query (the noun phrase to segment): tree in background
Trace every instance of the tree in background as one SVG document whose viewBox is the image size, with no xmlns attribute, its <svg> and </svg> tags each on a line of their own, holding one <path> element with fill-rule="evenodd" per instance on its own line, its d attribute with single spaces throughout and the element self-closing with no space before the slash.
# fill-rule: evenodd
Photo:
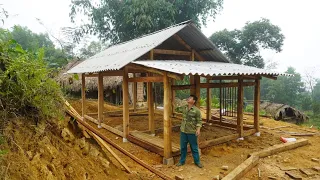
<svg viewBox="0 0 320 180">
<path fill-rule="evenodd" d="M 72 55 L 67 51 L 63 51 L 65 50 L 55 48 L 55 47 L 54 43 L 50 39 L 48 34 L 41 34 L 43 33 L 38 34 L 34 33 L 26 27 L 16 26 L 14 26 L 11 31 L 11 37 L 19 44 L 20 44 L 23 49 L 32 52 L 36 51 L 40 48 L 44 48 L 45 54 L 44 59 L 47 61 L 49 66 L 57 68 L 57 67 L 61 67 L 68 63 L 68 59 L 72 59 Z"/>
<path fill-rule="evenodd" d="M 127 0 L 122 1 L 116 0 L 101 0 L 96 3 L 92 0 L 74 0 L 72 2 L 70 16 L 71 20 L 75 22 L 77 17 L 82 14 L 87 17 L 89 22 L 78 28 L 71 29 L 71 33 L 75 41 L 79 41 L 83 35 L 87 34 L 96 35 L 104 42 L 109 41 L 114 44 L 115 43 L 126 41 L 140 36 L 144 34 L 150 33 L 167 27 L 171 25 L 192 19 L 197 25 L 206 24 L 207 18 L 210 17 L 214 18 L 222 7 L 223 0 L 174 0 L 176 1 L 168 0 L 133 0 L 135 1 Z"/>
<path fill-rule="evenodd" d="M 312 102 L 312 108 L 314 115 L 320 115 L 320 80 L 317 80 L 317 82 L 313 89 Z"/>
<path fill-rule="evenodd" d="M 80 53 L 79 54 L 80 58 L 85 59 L 91 57 L 100 52 L 103 50 L 103 46 L 100 42 L 92 41 L 89 45 L 85 45 L 80 49 Z"/>
<path fill-rule="evenodd" d="M 304 91 L 305 93 L 304 83 L 302 82 L 301 75 L 295 71 L 295 69 L 291 67 L 290 66 L 286 72 L 286 73 L 294 75 L 293 77 L 283 76 L 279 76 L 277 80 L 276 81 L 268 79 L 263 79 L 261 83 L 261 99 L 264 99 L 269 100 L 272 102 L 278 103 L 287 104 L 291 106 L 295 106 L 300 105 L 301 98 L 300 100 L 300 98 Z"/>
<path fill-rule="evenodd" d="M 213 43 L 217 45 L 219 49 L 225 52 L 225 53 L 230 59 L 234 63 L 247 65 L 262 68 L 265 66 L 265 62 L 263 58 L 260 54 L 260 49 L 268 49 L 273 50 L 276 52 L 281 52 L 282 44 L 283 46 L 284 36 L 281 32 L 281 30 L 278 26 L 274 25 L 267 19 L 262 19 L 257 21 L 251 22 L 247 22 L 245 26 L 240 30 L 237 29 L 230 31 L 226 29 L 217 32 L 211 35 L 210 39 Z"/>
</svg>

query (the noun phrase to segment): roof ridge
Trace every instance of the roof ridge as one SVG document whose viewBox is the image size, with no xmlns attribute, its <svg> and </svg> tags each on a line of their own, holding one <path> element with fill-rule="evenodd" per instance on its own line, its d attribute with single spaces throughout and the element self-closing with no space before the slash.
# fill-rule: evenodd
<svg viewBox="0 0 320 180">
<path fill-rule="evenodd" d="M 172 26 L 167 27 L 163 29 L 158 30 L 147 34 L 144 34 L 140 36 L 130 40 L 118 43 L 119 44 L 115 44 L 107 48 L 108 49 L 112 47 L 113 47 L 127 43 L 141 38 L 148 36 L 164 31 L 168 29 L 182 25 L 188 24 L 192 24 L 194 22 L 191 20 L 186 20 L 188 21 L 184 21 L 180 23 L 172 25 Z"/>
</svg>

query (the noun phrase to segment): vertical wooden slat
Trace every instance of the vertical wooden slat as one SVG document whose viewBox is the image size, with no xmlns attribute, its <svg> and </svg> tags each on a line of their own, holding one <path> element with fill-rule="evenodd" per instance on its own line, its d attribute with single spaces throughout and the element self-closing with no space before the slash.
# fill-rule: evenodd
<svg viewBox="0 0 320 180">
<path fill-rule="evenodd" d="M 211 118 L 211 101 L 212 103 L 211 96 L 211 88 L 207 88 L 207 103 L 206 101 L 207 109 L 207 123 Z"/>
<path fill-rule="evenodd" d="M 237 131 L 239 134 L 240 139 L 242 136 L 243 138 L 243 101 L 244 97 L 243 84 L 243 80 L 241 76 L 238 80 L 239 85 L 238 86 L 238 97 L 237 114 Z"/>
<path fill-rule="evenodd" d="M 122 85 L 123 93 L 123 142 L 127 142 L 127 138 L 129 134 L 129 101 L 128 80 L 128 71 L 127 67 L 124 67 L 123 81 Z"/>
<path fill-rule="evenodd" d="M 259 122 L 259 116 L 260 100 L 260 79 L 256 79 L 255 82 L 256 82 L 254 96 L 254 127 L 257 133 L 258 132 L 260 131 Z"/>
<path fill-rule="evenodd" d="M 82 99 L 82 118 L 84 118 L 84 116 L 86 113 L 86 106 L 85 99 L 86 101 L 85 86 L 85 75 L 83 72 L 82 77 L 82 87 L 81 91 Z"/>
<path fill-rule="evenodd" d="M 98 118 L 99 124 L 98 122 L 98 127 L 101 127 L 101 123 L 103 120 L 103 116 L 104 102 L 103 89 L 104 91 L 103 84 L 103 76 L 101 72 L 100 72 L 98 76 Z"/>
<path fill-rule="evenodd" d="M 153 91 L 153 87 L 151 82 L 148 82 L 147 85 L 147 95 L 148 111 L 149 127 L 149 132 L 150 130 L 152 135 L 156 134 L 155 133 L 155 129 L 154 116 L 154 102 Z M 153 60 L 154 58 L 154 53 L 153 48 L 150 52 L 150 60 Z M 148 76 L 152 76 L 152 73 L 148 73 Z"/>
<path fill-rule="evenodd" d="M 220 113 L 219 111 L 220 117 L 220 122 L 222 122 L 222 87 L 219 88 L 220 94 L 219 100 L 220 102 L 219 101 L 220 106 L 219 104 L 220 108 L 219 107 L 220 111 Z M 221 79 L 220 81 L 220 85 L 222 83 Z"/>
<path fill-rule="evenodd" d="M 170 94 L 171 88 L 168 76 L 167 77 L 167 73 L 164 73 L 163 79 L 164 91 L 164 132 L 164 159 L 168 159 L 172 157 L 172 148 L 171 141 L 172 131 L 171 126 L 172 126 L 171 122 L 170 113 L 171 104 L 170 99 Z"/>
<path fill-rule="evenodd" d="M 133 107 L 134 111 L 136 111 L 137 101 L 137 82 L 133 82 Z M 136 77 L 136 75 L 137 74 L 133 73 L 133 77 Z"/>
<path fill-rule="evenodd" d="M 195 75 L 194 77 L 195 87 L 195 94 L 198 99 L 198 100 L 196 104 L 197 107 L 200 107 L 200 97 L 201 99 L 200 94 L 200 76 L 199 75 Z"/>
</svg>

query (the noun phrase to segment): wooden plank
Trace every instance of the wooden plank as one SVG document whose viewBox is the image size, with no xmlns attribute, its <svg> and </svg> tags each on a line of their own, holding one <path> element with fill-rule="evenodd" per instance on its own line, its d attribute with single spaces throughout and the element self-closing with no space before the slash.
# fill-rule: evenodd
<svg viewBox="0 0 320 180">
<path fill-rule="evenodd" d="M 195 87 L 195 95 L 198 99 L 197 103 L 196 101 L 196 106 L 199 107 L 200 107 L 200 97 L 201 99 L 200 94 L 200 76 L 199 75 L 195 75 L 194 77 Z"/>
<path fill-rule="evenodd" d="M 243 80 L 240 78 L 238 81 L 239 84 L 238 89 L 238 93 L 237 116 L 237 132 L 239 133 L 239 137 L 243 137 L 243 107 L 244 93 L 243 84 Z"/>
<path fill-rule="evenodd" d="M 164 140 L 155 136 L 152 136 L 148 134 L 141 132 L 137 131 L 135 132 L 130 132 L 131 135 L 139 139 L 141 139 L 150 143 L 163 149 L 164 147 Z M 180 145 L 176 144 L 172 142 L 172 151 L 180 151 Z"/>
<path fill-rule="evenodd" d="M 129 101 L 128 80 L 128 71 L 127 67 L 124 67 L 123 80 L 122 86 L 123 94 L 123 139 L 124 137 L 123 141 L 126 142 L 127 137 L 129 133 Z"/>
<path fill-rule="evenodd" d="M 159 76 L 152 76 L 148 77 L 138 77 L 130 78 L 129 77 L 128 82 L 163 82 L 163 77 Z"/>
<path fill-rule="evenodd" d="M 238 87 L 239 85 L 239 83 L 237 82 L 232 82 L 228 83 L 201 83 L 200 86 L 202 88 L 214 88 L 229 87 Z M 255 86 L 256 83 L 254 82 L 243 82 L 243 85 L 241 86 Z"/>
<path fill-rule="evenodd" d="M 155 55 L 156 54 L 161 54 L 176 55 L 181 55 L 190 56 L 191 54 L 191 52 L 187 51 L 170 50 L 162 49 L 153 49 Z"/>
<path fill-rule="evenodd" d="M 250 156 L 257 156 L 261 158 L 262 158 L 278 153 L 289 150 L 294 149 L 298 147 L 304 146 L 310 143 L 308 141 L 307 139 L 300 139 L 294 142 L 289 142 L 282 144 L 275 145 L 265 149 L 261 151 L 250 154 Z"/>
<path fill-rule="evenodd" d="M 154 145 L 141 139 L 139 139 L 136 137 L 130 134 L 128 136 L 128 140 L 133 143 L 151 152 L 155 152 L 154 153 L 158 154 L 163 157 L 164 156 L 163 153 L 163 148 L 157 147 L 159 146 L 154 146 Z"/>
<path fill-rule="evenodd" d="M 199 146 L 201 149 L 204 148 L 220 144 L 233 140 L 237 138 L 238 138 L 238 134 L 233 134 L 231 135 L 225 136 L 218 138 L 206 141 L 200 143 Z"/>
<path fill-rule="evenodd" d="M 92 134 L 95 140 L 100 144 L 106 149 L 107 149 L 108 153 L 109 151 L 113 157 L 125 168 L 127 172 L 131 174 L 132 173 L 129 167 L 121 160 L 119 156 L 116 155 L 114 151 L 110 148 L 106 142 L 94 133 L 91 132 L 90 134 Z"/>
<path fill-rule="evenodd" d="M 256 132 L 259 132 L 260 130 L 259 121 L 259 117 L 260 101 L 260 79 L 256 79 L 256 83 L 254 91 L 254 127 L 256 130 Z"/>
<path fill-rule="evenodd" d="M 247 159 L 233 170 L 226 176 L 221 180 L 236 180 L 240 179 L 251 169 L 255 166 L 257 165 L 259 159 L 260 158 L 256 156 L 252 156 Z"/>
<path fill-rule="evenodd" d="M 82 116 L 83 118 L 86 113 L 86 105 L 85 101 L 86 97 L 85 89 L 86 91 L 85 86 L 85 75 L 83 72 L 82 77 L 82 86 L 81 90 L 82 102 Z"/>
<path fill-rule="evenodd" d="M 98 119 L 99 123 L 98 126 L 101 126 L 101 122 L 103 121 L 103 115 L 104 103 L 104 99 L 103 90 L 104 92 L 103 85 L 103 77 L 101 73 L 99 73 L 98 80 Z"/>
<path fill-rule="evenodd" d="M 123 137 L 123 132 L 119 130 L 107 125 L 103 123 L 101 123 L 101 127 L 121 137 Z M 84 118 L 96 124 L 98 124 L 98 120 L 94 118 L 87 115 L 83 116 L 86 117 Z"/>
<path fill-rule="evenodd" d="M 191 84 L 193 85 L 172 85 L 172 90 L 180 90 L 191 89 L 195 89 L 195 85 Z"/>
<path fill-rule="evenodd" d="M 211 120 L 210 119 L 209 124 L 210 122 L 214 124 L 219 124 L 219 125 L 233 128 L 237 128 L 237 124 L 234 124 L 221 121 L 222 122 L 215 120 Z M 253 128 L 247 125 L 243 125 L 243 129 L 246 130 L 252 129 Z"/>
<path fill-rule="evenodd" d="M 152 83 L 147 83 L 147 95 L 148 111 L 148 121 L 149 129 L 153 135 L 154 133 L 155 135 L 154 131 L 155 129 L 154 114 L 154 103 L 153 90 Z M 164 79 L 161 77 L 160 77 L 160 78 Z M 151 75 L 150 73 L 149 75 Z"/>
<path fill-rule="evenodd" d="M 169 78 L 166 73 L 165 73 L 163 77 L 164 78 L 163 82 L 164 88 L 164 103 L 163 101 L 164 107 L 164 112 L 163 116 L 164 122 L 164 134 L 163 132 L 164 138 L 164 159 L 168 159 L 172 157 L 172 145 L 171 141 L 172 135 L 172 128 L 171 130 L 172 124 L 170 114 L 171 105 L 170 98 L 171 84 L 170 86 Z"/>
<path fill-rule="evenodd" d="M 134 110 L 132 111 L 136 111 L 137 103 L 137 82 L 134 82 L 133 85 L 133 108 Z M 136 75 L 137 74 L 133 73 L 133 77 L 136 77 Z"/>
</svg>

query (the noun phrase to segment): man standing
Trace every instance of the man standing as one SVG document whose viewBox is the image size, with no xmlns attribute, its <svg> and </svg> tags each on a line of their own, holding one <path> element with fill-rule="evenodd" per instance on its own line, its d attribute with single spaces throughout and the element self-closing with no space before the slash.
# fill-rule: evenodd
<svg viewBox="0 0 320 180">
<path fill-rule="evenodd" d="M 200 162 L 200 158 L 198 148 L 197 136 L 201 135 L 200 134 L 200 129 L 202 126 L 202 122 L 201 113 L 200 111 L 195 105 L 197 101 L 197 97 L 193 95 L 190 95 L 190 96 L 187 100 L 188 105 L 182 108 L 183 118 L 180 129 L 180 143 L 181 157 L 179 162 L 176 166 L 181 166 L 185 164 L 187 153 L 187 145 L 189 142 L 191 150 L 195 165 L 196 165 L 200 168 L 204 167 L 203 166 Z"/>
</svg>

